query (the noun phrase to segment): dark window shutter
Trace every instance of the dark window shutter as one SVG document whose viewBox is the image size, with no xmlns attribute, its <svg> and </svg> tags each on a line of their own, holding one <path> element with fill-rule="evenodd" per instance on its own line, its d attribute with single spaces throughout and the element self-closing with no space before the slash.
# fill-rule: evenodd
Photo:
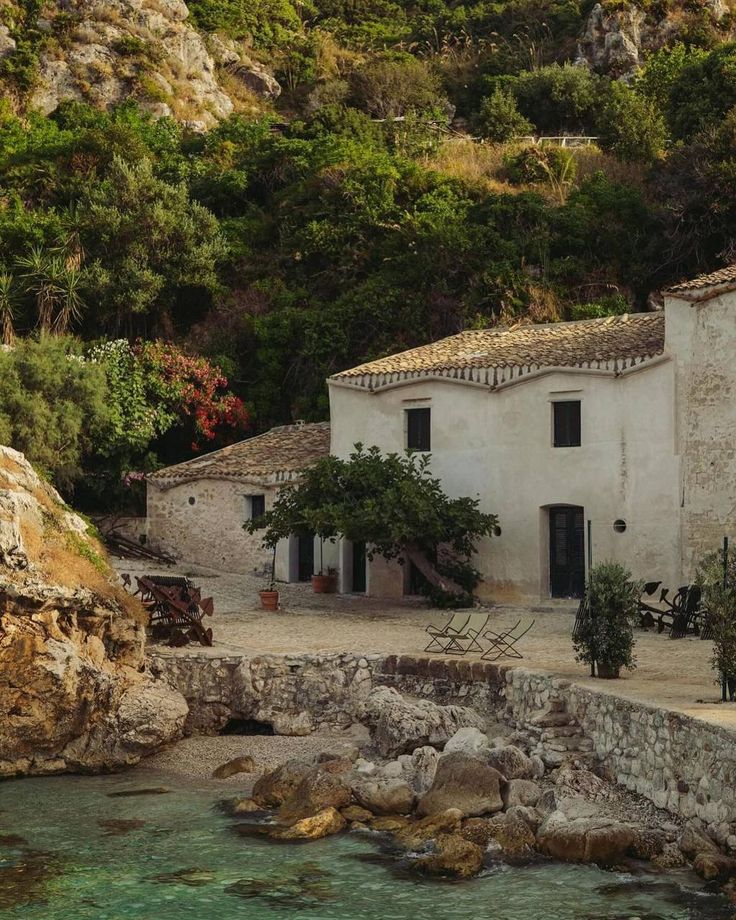
<svg viewBox="0 0 736 920">
<path fill-rule="evenodd" d="M 252 520 L 259 520 L 265 513 L 265 495 L 261 494 L 250 496 L 250 512 Z"/>
<path fill-rule="evenodd" d="M 431 447 L 431 408 L 416 408 L 407 410 L 407 447 L 410 450 L 423 451 L 430 451 Z"/>
<path fill-rule="evenodd" d="M 581 401 L 561 401 L 553 403 L 553 421 L 554 437 L 553 442 L 555 447 L 572 447 L 581 445 Z"/>
</svg>

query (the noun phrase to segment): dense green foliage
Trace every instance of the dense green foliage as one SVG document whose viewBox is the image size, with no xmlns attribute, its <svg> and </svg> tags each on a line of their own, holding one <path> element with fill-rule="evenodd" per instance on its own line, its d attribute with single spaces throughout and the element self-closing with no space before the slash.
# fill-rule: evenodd
<svg viewBox="0 0 736 920">
<path fill-rule="evenodd" d="M 724 560 L 722 552 L 715 552 L 707 555 L 699 564 L 696 579 L 702 590 L 702 601 L 710 636 L 713 640 L 712 663 L 718 682 L 727 681 L 729 695 L 732 701 L 736 690 L 736 555 L 732 550 L 728 556 L 724 572 Z"/>
<path fill-rule="evenodd" d="M 139 343 L 132 347 L 125 340 L 109 341 L 88 347 L 75 338 L 52 335 L 19 339 L 11 350 L 0 350 L 0 441 L 23 451 L 31 462 L 67 494 L 77 489 L 84 503 L 98 508 L 126 504 L 126 494 L 142 469 L 156 468 L 159 452 L 163 459 L 175 459 L 194 442 L 195 448 L 214 441 L 224 432 L 241 434 L 249 421 L 242 402 L 226 391 L 227 380 L 204 359 L 187 356 L 175 347 L 158 342 Z"/>
<path fill-rule="evenodd" d="M 299 417 L 314 421 L 327 417 L 326 376 L 348 366 L 468 328 L 527 318 L 544 322 L 642 309 L 653 292 L 684 275 L 718 267 L 736 248 L 736 50 L 727 38 L 730 16 L 718 23 L 704 7 L 678 9 L 680 38 L 645 58 L 636 78 L 624 82 L 571 63 L 590 2 L 579 0 L 396 1 L 392 0 L 190 0 L 191 19 L 204 32 L 221 31 L 273 66 L 285 92 L 276 105 L 234 115 L 206 134 L 194 134 L 168 118 L 156 122 L 130 102 L 105 113 L 84 105 L 64 103 L 49 117 L 25 112 L 17 100 L 32 83 L 40 49 L 62 40 L 66 19 L 39 30 L 38 0 L 13 0 L 0 13 L 18 47 L 1 61 L 0 85 L 13 88 L 0 105 L 0 337 L 6 345 L 37 330 L 76 334 L 85 343 L 108 337 L 166 339 L 222 368 L 236 393 L 247 400 L 256 431 Z M 576 149 L 520 143 L 520 135 L 592 134 L 597 143 Z M 153 59 L 154 51 L 132 36 L 118 52 Z"/>
<path fill-rule="evenodd" d="M 252 533 L 262 529 L 264 546 L 272 547 L 291 534 L 308 531 L 327 541 L 342 535 L 349 541 L 367 543 L 369 559 L 379 555 L 389 560 L 404 557 L 408 552 L 420 554 L 438 573 L 457 580 L 470 595 L 480 576 L 470 563 L 479 538 L 493 535 L 498 523 L 495 515 L 480 512 L 477 500 L 465 497 L 452 499 L 445 494 L 439 481 L 430 475 L 428 455 L 382 455 L 376 446 L 366 450 L 358 443 L 347 461 L 331 456 L 320 460 L 304 473 L 299 483 L 280 490 L 272 508 L 261 518 L 243 526 Z M 465 605 L 469 599 L 464 592 L 460 598 Z"/>
<path fill-rule="evenodd" d="M 629 669 L 635 668 L 633 629 L 638 617 L 638 602 L 643 586 L 632 579 L 631 573 L 617 563 L 603 562 L 593 567 L 589 572 L 586 586 L 587 616 L 572 639 L 577 661 L 602 665 L 615 673 L 622 667 Z"/>
</svg>

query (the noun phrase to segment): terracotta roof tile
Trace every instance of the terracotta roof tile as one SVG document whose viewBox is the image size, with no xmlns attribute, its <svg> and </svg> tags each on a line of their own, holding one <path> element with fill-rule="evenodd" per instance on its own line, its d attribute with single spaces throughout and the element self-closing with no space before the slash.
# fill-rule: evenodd
<svg viewBox="0 0 736 920">
<path fill-rule="evenodd" d="M 664 347 L 664 313 L 656 312 L 624 315 L 584 321 L 469 330 L 433 343 L 370 362 L 334 375 L 335 380 L 381 374 L 422 374 L 471 368 L 542 367 L 566 367 L 618 360 L 641 359 L 661 354 Z"/>
<path fill-rule="evenodd" d="M 284 478 L 305 468 L 330 452 L 330 426 L 327 422 L 276 427 L 265 433 L 236 443 L 222 449 L 179 464 L 164 468 L 150 475 L 148 479 L 161 483 L 173 480 L 184 481 L 202 478 L 218 479 L 261 478 L 284 474 Z"/>
<path fill-rule="evenodd" d="M 726 267 L 714 272 L 701 275 L 695 278 L 677 284 L 667 289 L 665 293 L 692 292 L 705 288 L 727 284 L 732 284 L 736 283 L 736 262 Z"/>
</svg>

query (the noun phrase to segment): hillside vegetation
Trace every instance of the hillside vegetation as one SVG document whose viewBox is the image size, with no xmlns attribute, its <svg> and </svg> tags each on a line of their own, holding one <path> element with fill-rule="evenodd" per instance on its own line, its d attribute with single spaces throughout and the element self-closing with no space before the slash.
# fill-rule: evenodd
<svg viewBox="0 0 736 920">
<path fill-rule="evenodd" d="M 593 3 L 564 0 L 393 3 L 388 0 L 190 0 L 143 0 L 133 17 L 129 0 L 4 1 L 0 16 L 0 313 L 3 341 L 39 332 L 74 334 L 62 348 L 85 363 L 99 339 L 166 340 L 176 355 L 140 399 L 153 408 L 170 372 L 181 387 L 169 400 L 166 430 L 141 423 L 111 461 L 99 451 L 99 412 L 81 418 L 73 469 L 40 463 L 68 491 L 90 471 L 103 478 L 183 457 L 213 440 L 300 418 L 316 420 L 327 417 L 325 377 L 338 369 L 470 327 L 525 320 L 550 321 L 647 308 L 663 285 L 733 259 L 736 228 L 736 45 L 732 44 L 732 12 L 719 0 Z M 19 372 L 19 387 L 0 389 L 0 428 L 34 457 L 34 440 L 18 421 L 21 407 L 38 396 L 39 375 Z M 206 381 L 216 405 L 203 427 L 183 395 L 184 357 L 201 358 L 195 387 Z M 120 395 L 120 366 L 106 359 L 84 379 L 106 407 L 110 388 Z M 595 140 L 577 148 L 530 144 L 527 135 L 584 135 Z M 131 421 L 118 415 L 114 423 L 124 431 Z"/>
</svg>

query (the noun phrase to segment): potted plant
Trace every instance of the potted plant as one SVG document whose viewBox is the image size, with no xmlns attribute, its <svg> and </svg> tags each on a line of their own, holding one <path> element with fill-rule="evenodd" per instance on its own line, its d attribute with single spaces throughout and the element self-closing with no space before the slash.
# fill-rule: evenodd
<svg viewBox="0 0 736 920">
<path fill-rule="evenodd" d="M 598 678 L 618 679 L 622 667 L 632 670 L 635 666 L 633 629 L 638 617 L 638 601 L 643 586 L 632 579 L 631 573 L 618 563 L 604 562 L 591 569 L 586 588 L 588 615 L 573 637 L 573 643 L 577 660 L 591 665 L 596 669 Z"/>
<path fill-rule="evenodd" d="M 324 569 L 323 548 L 324 538 L 320 536 L 320 568 L 319 573 L 313 574 L 311 578 L 312 588 L 314 593 L 335 593 L 337 586 L 337 571 L 333 568 Z"/>
<path fill-rule="evenodd" d="M 275 573 L 276 546 L 274 546 L 272 551 L 271 570 L 270 580 L 267 588 L 259 592 L 261 605 L 264 610 L 274 611 L 278 610 L 279 604 L 279 592 L 276 586 Z"/>
</svg>

